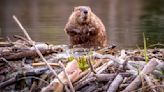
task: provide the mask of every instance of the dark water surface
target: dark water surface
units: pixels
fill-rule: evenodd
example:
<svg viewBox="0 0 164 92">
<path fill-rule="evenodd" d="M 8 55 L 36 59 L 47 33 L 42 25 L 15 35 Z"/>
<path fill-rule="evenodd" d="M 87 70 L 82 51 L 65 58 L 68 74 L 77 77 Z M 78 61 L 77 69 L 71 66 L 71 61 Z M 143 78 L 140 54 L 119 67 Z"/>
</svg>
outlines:
<svg viewBox="0 0 164 92">
<path fill-rule="evenodd" d="M 22 24 L 27 30 L 33 40 L 38 41 L 46 42 L 54 44 L 67 44 L 69 43 L 66 35 L 63 29 L 73 9 L 73 7 L 81 5 L 86 5 L 91 7 L 93 12 L 102 19 L 107 31 L 109 42 L 111 44 L 115 44 L 121 48 L 135 48 L 138 46 L 143 46 L 143 38 L 142 34 L 145 33 L 147 39 L 148 45 L 159 43 L 164 44 L 164 0 L 1 0 L 0 5 L 0 36 L 4 38 L 9 37 L 13 40 L 12 37 L 14 35 L 23 35 L 21 30 L 12 18 L 12 15 L 16 15 L 19 20 L 20 20 Z"/>
</svg>

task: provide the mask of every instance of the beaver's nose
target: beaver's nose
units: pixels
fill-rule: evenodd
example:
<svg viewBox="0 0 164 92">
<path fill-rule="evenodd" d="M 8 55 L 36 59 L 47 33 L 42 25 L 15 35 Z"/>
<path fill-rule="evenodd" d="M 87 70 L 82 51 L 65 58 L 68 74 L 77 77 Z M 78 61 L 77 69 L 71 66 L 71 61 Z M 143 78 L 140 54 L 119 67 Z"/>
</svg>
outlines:
<svg viewBox="0 0 164 92">
<path fill-rule="evenodd" d="M 86 10 L 83 11 L 85 15 L 86 14 L 89 12 Z"/>
</svg>

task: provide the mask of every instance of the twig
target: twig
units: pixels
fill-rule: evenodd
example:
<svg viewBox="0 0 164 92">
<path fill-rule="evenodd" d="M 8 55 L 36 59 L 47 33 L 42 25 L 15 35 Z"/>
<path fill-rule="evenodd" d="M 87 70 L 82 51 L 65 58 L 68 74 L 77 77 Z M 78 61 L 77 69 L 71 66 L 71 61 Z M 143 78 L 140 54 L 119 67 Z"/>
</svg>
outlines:
<svg viewBox="0 0 164 92">
<path fill-rule="evenodd" d="M 157 46 L 163 46 L 164 48 L 164 44 L 158 43 L 156 44 L 154 44 L 147 47 L 149 48 Z"/>
<path fill-rule="evenodd" d="M 25 35 L 31 44 L 32 45 L 33 45 L 37 53 L 40 57 L 46 64 L 48 67 L 53 73 L 62 84 L 64 84 L 62 80 L 59 78 L 57 74 L 49 64 L 43 56 L 39 50 L 35 45 L 35 43 L 28 34 L 24 27 L 22 25 L 16 17 L 17 16 L 13 15 L 13 18 L 15 21 L 19 26 L 22 30 Z"/>
<path fill-rule="evenodd" d="M 74 83 L 74 86 L 78 85 L 80 83 L 87 79 L 90 75 L 91 74 L 91 71 L 89 70 L 85 72 L 82 75 L 79 76 L 82 78 L 78 81 L 76 83 Z M 84 75 L 84 76 L 83 75 Z M 83 76 L 83 77 L 82 76 Z M 75 88 L 76 89 L 76 88 Z"/>
<path fill-rule="evenodd" d="M 93 56 L 97 58 L 104 59 L 110 59 L 115 62 L 115 63 L 119 65 L 123 63 L 124 62 L 122 62 L 117 58 L 111 55 L 103 55 L 98 53 L 94 53 Z"/>
<path fill-rule="evenodd" d="M 1 60 L 5 62 L 10 68 L 13 68 L 13 66 L 9 63 L 10 62 L 5 59 L 6 58 L 1 57 L 0 60 L 1 62 Z"/>
<path fill-rule="evenodd" d="M 89 56 L 89 60 L 88 61 L 90 68 L 91 71 L 95 74 L 96 74 L 96 71 L 94 70 L 91 60 L 92 62 L 92 58 L 93 57 Z"/>
<path fill-rule="evenodd" d="M 75 92 L 75 90 L 74 89 L 71 81 L 70 78 L 69 78 L 65 68 L 62 62 L 60 60 L 59 62 L 60 65 L 63 69 L 64 73 L 66 77 L 71 90 L 71 92 Z"/>
<path fill-rule="evenodd" d="M 18 35 L 14 35 L 14 37 L 22 40 L 27 42 L 29 44 L 31 43 L 28 41 L 29 40 L 23 37 Z"/>
<path fill-rule="evenodd" d="M 32 66 L 35 66 L 33 67 L 38 66 L 43 66 L 47 64 L 43 62 L 39 62 L 41 63 L 32 63 Z M 56 66 L 59 67 L 59 64 L 57 63 L 48 63 L 52 66 Z"/>
<path fill-rule="evenodd" d="M 110 66 L 114 64 L 114 62 L 112 61 L 107 61 L 109 62 L 105 63 L 100 67 L 96 69 L 98 75 L 99 74 L 101 73 Z"/>
<path fill-rule="evenodd" d="M 121 89 L 126 87 L 130 84 L 122 84 L 118 87 Z"/>
</svg>

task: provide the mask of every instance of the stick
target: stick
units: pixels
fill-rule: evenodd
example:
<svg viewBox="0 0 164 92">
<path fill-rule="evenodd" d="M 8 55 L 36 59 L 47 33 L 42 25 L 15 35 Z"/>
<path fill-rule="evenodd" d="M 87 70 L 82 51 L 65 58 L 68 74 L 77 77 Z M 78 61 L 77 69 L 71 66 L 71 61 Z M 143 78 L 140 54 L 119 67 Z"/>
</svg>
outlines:
<svg viewBox="0 0 164 92">
<path fill-rule="evenodd" d="M 32 66 L 35 66 L 33 67 L 38 66 L 43 66 L 47 64 L 43 62 L 39 62 L 41 63 L 32 63 Z M 49 63 L 49 65 L 54 66 L 60 67 L 59 66 L 59 64 L 57 63 Z"/>
<path fill-rule="evenodd" d="M 1 62 L 1 60 L 5 62 L 10 68 L 13 68 L 13 66 L 9 63 L 10 62 L 5 59 L 6 58 L 1 57 L 0 60 Z"/>
<path fill-rule="evenodd" d="M 14 35 L 14 37 L 22 40 L 28 43 L 29 44 L 30 44 L 28 40 L 29 39 L 27 39 L 23 37 L 18 35 Z"/>
<path fill-rule="evenodd" d="M 66 77 L 71 90 L 71 92 L 75 92 L 75 90 L 74 89 L 71 81 L 70 78 L 69 78 L 65 68 L 62 62 L 60 60 L 59 62 L 60 65 L 63 69 L 64 73 Z"/>
<path fill-rule="evenodd" d="M 97 74 L 100 74 L 101 73 L 110 66 L 114 64 L 114 61 L 108 61 L 108 62 L 103 64 L 103 65 L 96 69 Z"/>
<path fill-rule="evenodd" d="M 98 53 L 94 53 L 93 56 L 97 58 L 104 59 L 110 59 L 115 62 L 115 63 L 119 65 L 123 63 L 124 62 L 122 62 L 117 58 L 111 55 L 103 55 Z"/>
<path fill-rule="evenodd" d="M 91 71 L 95 74 L 96 74 L 96 72 L 93 67 L 92 62 L 91 63 L 92 59 L 91 58 L 93 57 L 89 56 L 89 60 L 88 61 L 90 68 Z"/>
<path fill-rule="evenodd" d="M 30 37 L 25 29 L 16 17 L 17 16 L 13 15 L 13 18 L 15 21 L 19 26 L 22 30 L 25 35 L 30 42 L 32 46 L 33 45 L 37 53 L 40 57 L 46 64 L 48 67 L 53 73 L 62 84 L 64 84 L 60 78 L 59 78 L 57 74 L 49 64 L 43 56 L 37 47 L 36 47 L 34 42 Z"/>
<path fill-rule="evenodd" d="M 79 83 L 75 86 L 75 90 L 77 90 L 83 87 L 87 84 L 92 82 L 96 80 L 96 78 L 95 77 L 91 77 L 89 78 L 88 78 L 85 80 Z"/>
<path fill-rule="evenodd" d="M 109 87 L 107 91 L 108 92 L 116 92 L 117 90 L 117 89 L 122 82 L 123 80 L 123 78 L 119 73 Z"/>
<path fill-rule="evenodd" d="M 126 87 L 125 90 L 121 91 L 124 92 L 130 92 L 138 88 L 141 83 L 141 79 L 143 76 L 144 75 L 148 74 L 152 72 L 153 72 L 153 71 L 156 67 L 158 64 L 158 60 L 154 58 L 149 61 L 149 62 L 144 68 L 141 72 L 129 85 L 129 86 Z"/>
</svg>

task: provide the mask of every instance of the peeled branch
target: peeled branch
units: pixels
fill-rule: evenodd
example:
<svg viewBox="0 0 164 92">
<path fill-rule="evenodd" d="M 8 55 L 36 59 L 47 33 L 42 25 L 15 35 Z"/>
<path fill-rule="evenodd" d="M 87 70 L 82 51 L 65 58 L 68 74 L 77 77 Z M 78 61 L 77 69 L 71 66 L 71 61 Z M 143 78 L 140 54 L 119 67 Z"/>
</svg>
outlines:
<svg viewBox="0 0 164 92">
<path fill-rule="evenodd" d="M 74 82 L 78 77 L 81 72 L 81 70 L 79 69 L 77 61 L 73 60 L 75 61 L 70 62 L 67 64 L 65 69 L 67 73 L 69 78 L 70 78 L 71 82 Z M 55 92 L 63 92 L 63 89 L 64 85 L 63 85 L 56 79 L 54 79 L 48 86 L 42 89 L 42 92 L 50 92 L 48 91 L 53 90 Z M 63 71 L 62 72 L 58 74 L 58 77 L 65 83 L 63 84 L 68 84 L 68 81 Z"/>
</svg>

